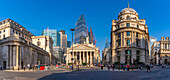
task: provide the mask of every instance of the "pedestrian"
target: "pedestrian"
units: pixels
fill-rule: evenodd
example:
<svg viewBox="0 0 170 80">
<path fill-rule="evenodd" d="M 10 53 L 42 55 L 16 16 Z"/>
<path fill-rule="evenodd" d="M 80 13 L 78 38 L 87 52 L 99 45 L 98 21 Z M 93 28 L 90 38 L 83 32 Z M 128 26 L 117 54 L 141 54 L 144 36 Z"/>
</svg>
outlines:
<svg viewBox="0 0 170 80">
<path fill-rule="evenodd" d="M 149 72 L 151 72 L 151 66 L 150 65 L 148 66 Z"/>
<path fill-rule="evenodd" d="M 125 72 L 125 64 L 123 64 L 123 69 Z"/>
<path fill-rule="evenodd" d="M 132 68 L 132 72 L 134 67 L 133 65 L 133 63 L 132 66 L 131 65 Z"/>
<path fill-rule="evenodd" d="M 103 70 L 103 65 L 101 65 L 101 70 Z"/>
<path fill-rule="evenodd" d="M 24 66 L 24 72 L 25 70 L 25 64 Z"/>
<path fill-rule="evenodd" d="M 2 64 L 0 68 L 1 68 L 2 71 Z"/>
<path fill-rule="evenodd" d="M 127 64 L 127 71 L 129 71 L 129 64 Z"/>
<path fill-rule="evenodd" d="M 147 66 L 147 72 L 151 72 L 150 67 L 147 63 L 146 68 Z"/>
<path fill-rule="evenodd" d="M 34 72 L 34 64 L 32 67 L 32 68 Z"/>
<path fill-rule="evenodd" d="M 118 67 L 120 71 L 120 63 L 118 66 Z"/>
<path fill-rule="evenodd" d="M 40 64 L 38 64 L 38 70 L 40 70 Z"/>
<path fill-rule="evenodd" d="M 164 65 L 162 63 L 162 68 L 164 68 Z"/>
<path fill-rule="evenodd" d="M 113 70 L 114 72 L 114 63 L 111 67 Z"/>
<path fill-rule="evenodd" d="M 142 63 L 140 66 L 140 70 L 142 70 Z"/>
<path fill-rule="evenodd" d="M 108 66 L 108 70 L 110 70 L 110 63 Z"/>
<path fill-rule="evenodd" d="M 30 64 L 27 64 L 28 69 L 30 70 Z"/>
</svg>

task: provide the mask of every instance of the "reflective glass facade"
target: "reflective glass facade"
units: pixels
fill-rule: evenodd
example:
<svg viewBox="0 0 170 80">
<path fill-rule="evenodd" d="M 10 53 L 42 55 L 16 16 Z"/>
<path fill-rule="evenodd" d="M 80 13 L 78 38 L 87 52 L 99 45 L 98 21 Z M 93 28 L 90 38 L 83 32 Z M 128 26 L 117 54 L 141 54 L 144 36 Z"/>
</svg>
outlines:
<svg viewBox="0 0 170 80">
<path fill-rule="evenodd" d="M 86 38 L 87 34 L 86 19 L 85 21 L 84 15 L 81 15 L 78 20 L 76 24 L 75 33 L 74 32 L 74 37 L 75 41 L 74 39 L 75 42 L 73 43 L 80 43 L 81 36 L 83 36 L 84 40 Z"/>
<path fill-rule="evenodd" d="M 57 31 L 58 30 L 48 29 L 44 29 L 42 33 L 42 35 L 50 36 L 52 38 L 53 42 L 53 46 L 57 46 L 57 33 L 56 35 Z"/>
</svg>

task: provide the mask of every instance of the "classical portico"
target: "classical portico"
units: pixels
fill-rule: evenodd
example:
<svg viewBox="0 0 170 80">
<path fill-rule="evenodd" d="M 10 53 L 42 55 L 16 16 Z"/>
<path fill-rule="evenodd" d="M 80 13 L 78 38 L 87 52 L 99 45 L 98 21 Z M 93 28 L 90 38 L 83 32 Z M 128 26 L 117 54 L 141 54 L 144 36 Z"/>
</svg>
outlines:
<svg viewBox="0 0 170 80">
<path fill-rule="evenodd" d="M 67 63 L 72 63 L 73 61 L 74 64 L 78 64 L 78 61 L 80 65 L 83 63 L 92 64 L 96 64 L 100 62 L 100 56 L 98 48 L 94 45 L 92 44 L 73 44 L 73 50 L 72 52 L 72 47 L 67 49 L 66 62 Z M 74 60 L 72 60 L 73 57 Z"/>
</svg>

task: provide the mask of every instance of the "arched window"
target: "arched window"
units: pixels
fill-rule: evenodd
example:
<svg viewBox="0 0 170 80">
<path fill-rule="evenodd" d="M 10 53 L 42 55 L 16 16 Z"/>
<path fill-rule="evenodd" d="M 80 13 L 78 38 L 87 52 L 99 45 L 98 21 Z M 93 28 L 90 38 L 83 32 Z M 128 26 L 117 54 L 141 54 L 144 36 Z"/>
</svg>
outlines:
<svg viewBox="0 0 170 80">
<path fill-rule="evenodd" d="M 130 20 L 130 16 L 128 14 L 127 19 L 128 20 Z"/>
</svg>

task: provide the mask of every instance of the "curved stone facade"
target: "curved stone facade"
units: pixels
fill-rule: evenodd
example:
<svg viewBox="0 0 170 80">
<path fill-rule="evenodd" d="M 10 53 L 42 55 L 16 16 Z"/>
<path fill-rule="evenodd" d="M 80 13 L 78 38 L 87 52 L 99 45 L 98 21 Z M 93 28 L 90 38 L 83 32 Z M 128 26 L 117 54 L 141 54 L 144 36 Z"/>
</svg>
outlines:
<svg viewBox="0 0 170 80">
<path fill-rule="evenodd" d="M 145 23 L 145 19 L 139 19 L 138 13 L 133 9 L 128 7 L 128 8 L 123 9 L 119 14 L 118 16 L 118 20 L 112 20 L 111 40 L 112 45 L 111 47 L 112 59 L 112 63 L 119 62 L 123 64 L 133 64 L 138 62 L 149 63 L 149 34 L 147 25 Z"/>
</svg>

